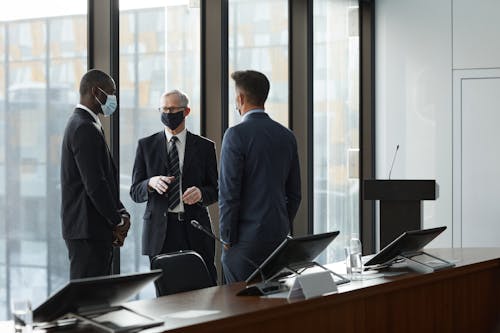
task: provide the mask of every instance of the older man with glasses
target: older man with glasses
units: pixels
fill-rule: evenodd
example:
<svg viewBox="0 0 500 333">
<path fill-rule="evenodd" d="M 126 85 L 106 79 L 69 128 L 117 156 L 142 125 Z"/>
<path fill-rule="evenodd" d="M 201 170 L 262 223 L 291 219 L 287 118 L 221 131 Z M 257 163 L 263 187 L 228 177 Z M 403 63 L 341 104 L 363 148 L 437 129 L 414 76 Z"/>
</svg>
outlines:
<svg viewBox="0 0 500 333">
<path fill-rule="evenodd" d="M 181 250 L 194 250 L 202 256 L 215 282 L 217 277 L 214 261 L 215 244 L 213 240 L 189 225 L 191 220 L 195 220 L 211 231 L 211 222 L 207 206 L 218 201 L 218 174 L 214 142 L 190 132 L 186 129 L 186 118 L 190 112 L 188 96 L 179 90 L 173 90 L 162 95 L 160 99 L 159 117 L 165 128 L 159 132 L 139 140 L 133 171 L 130 193 L 132 199 L 138 203 L 147 202 L 145 213 L 142 240 L 142 253 L 152 258 L 159 254 L 174 252 Z"/>
</svg>

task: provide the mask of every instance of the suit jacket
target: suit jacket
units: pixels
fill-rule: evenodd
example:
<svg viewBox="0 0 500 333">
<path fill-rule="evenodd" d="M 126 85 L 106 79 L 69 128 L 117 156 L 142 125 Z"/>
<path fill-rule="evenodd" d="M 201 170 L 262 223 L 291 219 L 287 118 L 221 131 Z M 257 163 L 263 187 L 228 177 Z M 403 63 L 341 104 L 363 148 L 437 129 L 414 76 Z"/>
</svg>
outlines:
<svg viewBox="0 0 500 333">
<path fill-rule="evenodd" d="M 75 239 L 112 240 L 113 236 L 112 232 L 115 225 L 121 222 L 121 212 L 124 212 L 124 207 L 118 198 L 119 190 L 117 179 L 117 170 L 111 156 L 103 134 L 88 112 L 77 107 L 67 122 L 62 144 L 61 161 L 61 184 L 62 198 L 61 213 L 63 238 L 68 240 Z"/>
<path fill-rule="evenodd" d="M 167 233 L 168 191 L 163 196 L 154 191 L 148 191 L 148 182 L 151 177 L 161 175 L 167 176 L 167 142 L 164 130 L 151 136 L 139 139 L 132 177 L 132 185 L 130 191 L 131 198 L 136 202 L 147 202 L 146 209 L 143 217 L 144 221 L 142 240 L 142 251 L 144 255 L 154 256 L 160 253 Z M 184 204 L 186 224 L 194 219 L 211 231 L 211 222 L 207 206 L 217 201 L 218 191 L 218 178 L 215 145 L 212 141 L 187 131 L 182 176 L 182 193 L 189 187 L 196 186 L 201 190 L 203 201 L 193 205 Z M 189 241 L 195 251 L 201 254 L 204 259 L 213 261 L 215 246 L 214 241 L 200 231 L 188 226 L 188 233 Z"/>
<path fill-rule="evenodd" d="M 223 241 L 232 244 L 240 242 L 276 242 L 284 239 L 290 231 L 301 200 L 300 173 L 296 139 L 291 131 L 273 120 L 264 112 L 258 112 L 249 115 L 239 124 L 227 129 L 224 135 L 221 152 L 219 192 L 220 224 L 220 234 Z"/>
</svg>

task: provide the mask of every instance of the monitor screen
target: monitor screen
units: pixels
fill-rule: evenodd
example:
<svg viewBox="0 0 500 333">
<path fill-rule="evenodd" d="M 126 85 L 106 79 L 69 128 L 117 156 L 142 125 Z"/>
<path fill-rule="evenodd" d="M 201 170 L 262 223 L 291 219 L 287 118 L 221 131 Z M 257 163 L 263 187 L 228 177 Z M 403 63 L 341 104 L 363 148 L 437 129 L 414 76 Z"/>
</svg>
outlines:
<svg viewBox="0 0 500 333">
<path fill-rule="evenodd" d="M 138 293 L 145 285 L 155 280 L 162 274 L 162 270 L 154 270 L 149 272 L 88 278 L 72 280 L 62 288 L 50 297 L 33 311 L 33 322 L 46 322 L 55 320 L 68 313 L 77 313 L 85 309 L 95 309 L 119 305 Z"/>
<path fill-rule="evenodd" d="M 302 265 L 312 262 L 338 235 L 339 231 L 331 232 L 294 238 L 289 237 L 284 240 L 252 274 L 247 278 L 246 282 L 249 282 L 260 276 L 260 270 L 266 279 L 270 278 L 286 267 L 292 267 L 297 270 Z"/>
<path fill-rule="evenodd" d="M 414 252 L 419 251 L 446 229 L 446 226 L 420 230 L 408 231 L 403 233 L 364 264 L 366 266 L 381 265 L 390 263 L 402 253 Z"/>
</svg>

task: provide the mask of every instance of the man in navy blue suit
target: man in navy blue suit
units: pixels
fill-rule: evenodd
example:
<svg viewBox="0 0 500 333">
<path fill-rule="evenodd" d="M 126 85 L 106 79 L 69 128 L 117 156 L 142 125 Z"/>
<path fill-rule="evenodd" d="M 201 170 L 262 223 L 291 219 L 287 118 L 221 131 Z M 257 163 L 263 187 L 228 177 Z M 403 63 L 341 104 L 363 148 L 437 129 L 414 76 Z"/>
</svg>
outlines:
<svg viewBox="0 0 500 333">
<path fill-rule="evenodd" d="M 301 200 L 300 173 L 296 139 L 291 131 L 269 117 L 264 107 L 270 87 L 269 81 L 263 73 L 248 70 L 234 72 L 231 76 L 235 82 L 236 92 L 236 106 L 242 118 L 240 123 L 226 130 L 222 144 L 219 183 L 220 235 L 225 244 L 222 256 L 222 265 L 227 283 L 245 280 L 289 234 L 292 228 L 292 224 Z"/>
</svg>

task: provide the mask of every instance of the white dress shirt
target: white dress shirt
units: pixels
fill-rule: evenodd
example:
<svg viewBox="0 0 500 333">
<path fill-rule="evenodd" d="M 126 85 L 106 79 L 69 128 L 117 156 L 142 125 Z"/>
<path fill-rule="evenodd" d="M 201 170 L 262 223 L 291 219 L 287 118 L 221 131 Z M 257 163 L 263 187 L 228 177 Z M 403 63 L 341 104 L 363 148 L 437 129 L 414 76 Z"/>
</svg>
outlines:
<svg viewBox="0 0 500 333">
<path fill-rule="evenodd" d="M 100 130 L 102 130 L 102 124 L 100 121 L 99 117 L 92 111 L 87 107 L 86 106 L 81 104 L 77 104 L 76 107 L 82 109 L 86 111 L 91 115 L 94 120 L 95 124 L 97 125 L 96 127 Z"/>
<path fill-rule="evenodd" d="M 176 145 L 178 152 L 179 159 L 180 177 L 179 183 L 180 187 L 180 202 L 178 206 L 171 210 L 170 209 L 167 211 L 176 213 L 179 212 L 184 212 L 184 208 L 182 198 L 182 178 L 183 164 L 185 152 L 186 140 L 187 134 L 187 130 L 186 128 L 179 133 L 175 135 L 178 139 L 176 142 Z M 170 144 L 171 146 L 170 140 L 174 135 L 166 129 L 164 130 L 168 144 L 166 149 L 170 149 Z"/>
<path fill-rule="evenodd" d="M 243 115 L 241 121 L 243 121 L 250 115 L 256 113 L 265 112 L 265 110 L 263 109 L 254 109 L 249 111 Z"/>
</svg>

